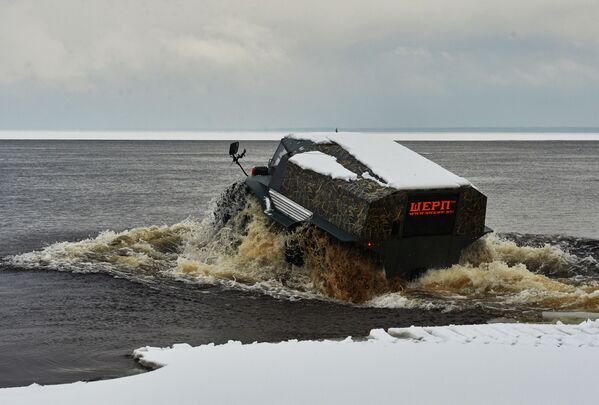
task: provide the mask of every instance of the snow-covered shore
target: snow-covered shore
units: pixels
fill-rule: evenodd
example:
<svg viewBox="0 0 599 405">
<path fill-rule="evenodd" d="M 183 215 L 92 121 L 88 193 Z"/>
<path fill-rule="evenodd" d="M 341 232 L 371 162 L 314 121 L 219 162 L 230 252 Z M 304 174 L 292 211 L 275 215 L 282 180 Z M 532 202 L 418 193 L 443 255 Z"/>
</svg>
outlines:
<svg viewBox="0 0 599 405">
<path fill-rule="evenodd" d="M 594 388 L 599 369 L 599 321 L 588 321 L 578 325 L 547 325 L 501 324 L 461 326 L 396 328 L 372 331 L 368 339 L 347 339 L 340 341 L 291 341 L 279 343 L 257 343 L 245 345 L 235 342 L 219 346 L 209 345 L 194 347 L 183 344 L 164 349 L 147 347 L 136 350 L 135 355 L 141 363 L 159 369 L 144 374 L 112 380 L 51 386 L 33 386 L 0 390 L 0 404 L 215 404 L 219 403 L 302 404 L 402 403 L 423 404 L 596 404 L 598 400 Z"/>
</svg>

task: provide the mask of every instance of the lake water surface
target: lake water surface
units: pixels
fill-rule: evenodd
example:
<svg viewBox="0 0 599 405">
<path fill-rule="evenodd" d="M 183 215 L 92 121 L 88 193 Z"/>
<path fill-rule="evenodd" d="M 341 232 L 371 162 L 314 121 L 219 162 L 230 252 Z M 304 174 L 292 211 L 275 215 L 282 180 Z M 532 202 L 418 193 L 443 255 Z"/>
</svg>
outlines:
<svg viewBox="0 0 599 405">
<path fill-rule="evenodd" d="M 4 258 L 0 265 L 0 387 L 97 379 L 137 373 L 142 371 L 128 354 L 143 345 L 163 346 L 184 341 L 194 345 L 212 342 L 331 338 L 366 335 L 371 328 L 482 322 L 499 317 L 524 320 L 539 320 L 541 310 L 562 309 L 599 311 L 599 142 L 404 142 L 406 146 L 473 182 L 488 197 L 487 224 L 499 234 L 485 242 L 494 259 L 475 268 L 464 266 L 417 281 L 405 294 L 388 294 L 358 305 L 341 302 L 314 291 L 304 282 L 265 265 L 264 269 L 252 268 L 246 278 L 238 259 L 221 262 L 209 270 L 170 272 L 173 268 L 186 269 L 201 253 L 180 251 L 184 243 L 191 246 L 203 229 L 202 219 L 212 211 L 211 201 L 242 175 L 227 157 L 228 142 L 108 141 L 0 141 L 0 257 Z M 264 164 L 276 148 L 275 142 L 246 142 L 246 167 Z M 140 243 L 157 235 L 177 240 L 177 252 Z M 114 245 L 118 236 L 125 240 L 130 246 Z M 238 266 L 224 272 L 220 263 Z M 118 234 L 133 227 L 140 230 Z"/>
</svg>

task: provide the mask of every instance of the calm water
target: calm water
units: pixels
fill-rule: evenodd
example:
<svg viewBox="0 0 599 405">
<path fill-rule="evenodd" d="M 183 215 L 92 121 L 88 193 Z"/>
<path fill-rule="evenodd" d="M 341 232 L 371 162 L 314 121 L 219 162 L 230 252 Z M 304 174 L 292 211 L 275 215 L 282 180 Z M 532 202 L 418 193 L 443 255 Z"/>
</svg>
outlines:
<svg viewBox="0 0 599 405">
<path fill-rule="evenodd" d="M 488 308 L 442 312 L 438 310 L 368 308 L 310 299 L 294 300 L 274 298 L 266 294 L 216 286 L 187 284 L 172 280 L 149 284 L 111 277 L 105 274 L 83 274 L 40 269 L 22 269 L 6 263 L 0 267 L 0 386 L 98 379 L 141 372 L 128 353 L 143 345 L 168 345 L 178 342 L 197 344 L 235 339 L 245 341 L 274 341 L 293 338 L 325 338 L 367 334 L 369 328 L 431 324 L 481 322 L 499 315 Z M 239 169 L 229 163 L 226 153 L 228 142 L 0 141 L 0 257 L 37 250 L 58 241 L 74 241 L 95 236 L 101 231 L 177 223 L 189 217 L 201 218 L 209 211 L 209 202 L 234 180 L 242 178 Z M 594 271 L 599 254 L 599 142 L 558 142 L 463 142 L 429 143 L 408 142 L 404 144 L 471 181 L 488 196 L 487 225 L 523 244 L 541 245 L 548 241 L 589 261 L 588 272 Z M 274 142 L 246 142 L 246 167 L 265 163 L 275 148 Z"/>
</svg>

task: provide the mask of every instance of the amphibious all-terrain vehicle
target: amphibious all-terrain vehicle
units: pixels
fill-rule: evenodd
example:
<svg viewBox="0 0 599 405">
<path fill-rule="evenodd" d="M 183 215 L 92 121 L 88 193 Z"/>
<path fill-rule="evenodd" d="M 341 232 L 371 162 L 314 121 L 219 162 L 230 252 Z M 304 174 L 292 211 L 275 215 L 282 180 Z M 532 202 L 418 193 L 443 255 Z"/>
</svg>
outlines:
<svg viewBox="0 0 599 405">
<path fill-rule="evenodd" d="M 387 277 L 411 278 L 426 269 L 445 267 L 457 263 L 463 249 L 491 230 L 485 226 L 486 197 L 467 181 L 422 156 L 384 136 L 352 133 L 311 133 L 288 135 L 282 139 L 267 166 L 254 167 L 245 181 L 250 190 L 261 201 L 265 214 L 288 229 L 304 223 L 312 224 L 343 242 L 355 244 L 380 256 Z M 238 154 L 239 142 L 230 144 L 229 153 L 237 165 L 246 152 Z"/>
</svg>

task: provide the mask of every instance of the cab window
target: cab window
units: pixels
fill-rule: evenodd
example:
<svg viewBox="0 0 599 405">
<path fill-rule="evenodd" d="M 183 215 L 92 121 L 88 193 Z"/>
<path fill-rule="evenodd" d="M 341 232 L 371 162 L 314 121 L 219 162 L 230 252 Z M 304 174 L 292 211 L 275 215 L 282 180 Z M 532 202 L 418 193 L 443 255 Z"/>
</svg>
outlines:
<svg viewBox="0 0 599 405">
<path fill-rule="evenodd" d="M 269 162 L 269 167 L 272 168 L 277 166 L 281 159 L 286 153 L 287 155 L 287 151 L 282 142 L 281 142 L 277 148 L 273 156 Z"/>
</svg>

